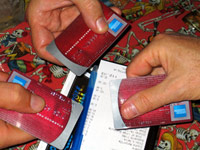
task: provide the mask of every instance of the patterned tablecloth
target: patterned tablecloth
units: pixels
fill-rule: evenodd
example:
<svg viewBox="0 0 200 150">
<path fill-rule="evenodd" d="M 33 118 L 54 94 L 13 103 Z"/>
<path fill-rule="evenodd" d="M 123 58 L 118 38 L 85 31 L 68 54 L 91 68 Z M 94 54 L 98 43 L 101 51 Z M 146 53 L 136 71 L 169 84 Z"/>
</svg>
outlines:
<svg viewBox="0 0 200 150">
<path fill-rule="evenodd" d="M 127 65 L 133 57 L 149 44 L 154 36 L 165 31 L 173 31 L 192 36 L 199 36 L 200 27 L 200 14 L 198 10 L 199 5 L 199 1 L 181 0 L 178 1 L 174 0 L 154 0 L 144 1 L 122 0 L 102 0 L 108 5 L 112 4 L 118 7 L 122 10 L 123 15 L 131 25 L 132 27 L 128 33 L 104 56 L 104 59 Z M 0 34 L 0 69 L 5 72 L 10 72 L 11 70 L 16 69 L 26 74 L 57 91 L 61 90 L 69 71 L 67 68 L 58 66 L 39 58 L 35 52 L 31 42 L 31 32 L 27 22 L 23 22 L 15 27 L 5 31 Z M 184 150 L 189 149 L 196 150 L 200 149 L 200 106 L 197 100 L 193 105 L 194 122 L 185 124 L 166 126 L 161 127 L 161 129 L 155 149 L 164 150 Z M 9 148 L 10 149 L 21 149 L 25 150 L 32 149 L 37 149 L 39 140 L 36 140 L 29 143 L 15 147 Z"/>
</svg>

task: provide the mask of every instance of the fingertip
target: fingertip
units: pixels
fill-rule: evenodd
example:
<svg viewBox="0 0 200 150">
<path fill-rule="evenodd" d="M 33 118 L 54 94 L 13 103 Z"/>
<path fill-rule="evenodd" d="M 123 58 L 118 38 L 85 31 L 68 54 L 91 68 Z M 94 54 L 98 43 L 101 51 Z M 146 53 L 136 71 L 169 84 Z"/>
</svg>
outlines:
<svg viewBox="0 0 200 150">
<path fill-rule="evenodd" d="M 31 94 L 30 104 L 31 108 L 34 112 L 38 112 L 42 111 L 45 105 L 45 102 L 43 98 L 37 95 L 33 94 Z"/>
<path fill-rule="evenodd" d="M 7 80 L 9 76 L 9 74 L 4 72 L 0 71 L 0 81 L 7 81 Z"/>
<path fill-rule="evenodd" d="M 135 76 L 132 74 L 132 67 L 129 67 L 129 65 L 126 69 L 126 74 L 127 78 Z"/>
<path fill-rule="evenodd" d="M 101 3 L 97 0 L 86 0 L 82 1 L 78 0 L 74 0 L 75 5 L 76 4 L 80 11 L 85 21 L 85 22 L 89 28 L 93 31 L 98 34 L 102 34 L 106 32 L 108 29 L 108 25 L 103 12 Z"/>
<path fill-rule="evenodd" d="M 112 10 L 119 15 L 123 14 L 122 13 L 122 12 L 119 8 L 115 7 L 111 7 Z"/>
<path fill-rule="evenodd" d="M 134 118 L 139 115 L 139 113 L 137 109 L 134 104 L 130 101 L 125 102 L 122 106 L 120 112 L 121 110 L 121 113 L 122 117 L 126 119 L 130 119 Z"/>
<path fill-rule="evenodd" d="M 96 25 L 97 31 L 95 32 L 102 34 L 100 33 L 105 33 L 108 29 L 108 25 L 105 18 L 103 17 L 101 17 L 96 20 Z"/>
<path fill-rule="evenodd" d="M 135 77 L 140 76 L 137 64 L 134 64 L 136 63 L 132 61 L 127 67 L 126 70 L 126 75 L 128 78 L 131 77 Z"/>
<path fill-rule="evenodd" d="M 96 21 L 96 28 L 93 28 L 93 31 L 97 33 L 102 34 L 106 32 L 106 30 L 107 32 L 109 27 L 107 21 L 104 16 L 103 13 L 103 11 L 100 16 L 102 17 L 99 17 Z M 112 10 L 119 15 L 121 15 L 121 10 L 119 8 L 115 7 L 111 7 Z"/>
</svg>

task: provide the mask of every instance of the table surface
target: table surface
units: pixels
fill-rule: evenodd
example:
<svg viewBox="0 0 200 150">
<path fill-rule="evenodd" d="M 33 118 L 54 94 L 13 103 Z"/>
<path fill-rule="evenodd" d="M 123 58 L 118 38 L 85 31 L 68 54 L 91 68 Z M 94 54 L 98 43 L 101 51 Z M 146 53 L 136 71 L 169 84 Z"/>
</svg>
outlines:
<svg viewBox="0 0 200 150">
<path fill-rule="evenodd" d="M 199 31 L 186 21 L 183 21 L 195 14 L 189 15 L 194 9 L 194 7 L 198 7 L 199 3 L 195 2 L 193 6 L 186 2 L 180 1 L 173 3 L 175 1 L 170 1 L 160 0 L 160 3 L 152 5 L 149 1 L 136 2 L 125 0 L 109 0 L 122 10 L 124 18 L 129 22 L 132 27 L 126 35 L 105 55 L 104 59 L 127 65 L 134 56 L 149 44 L 154 35 L 167 31 L 173 31 L 194 36 L 199 36 Z M 27 22 L 23 22 L 18 25 L 3 32 L 9 34 L 0 34 L 0 49 L 1 53 L 0 58 L 1 63 L 0 67 L 2 71 L 9 72 L 13 69 L 16 68 L 53 89 L 59 91 L 62 89 L 63 83 L 69 71 L 67 68 L 63 67 L 62 68 L 48 62 L 41 60 L 36 54 L 31 42 L 31 34 L 29 26 Z M 200 117 L 199 113 L 200 106 L 198 102 L 193 103 L 194 117 L 194 122 L 190 123 L 161 127 L 161 129 L 158 140 L 158 145 L 162 143 L 161 139 L 167 139 L 174 145 L 174 149 L 200 149 L 200 135 L 199 137 L 200 129 Z M 15 43 L 9 45 L 4 36 L 9 36 L 15 31 L 21 29 L 25 34 L 21 35 L 23 36 L 15 39 Z M 24 150 L 37 148 L 39 140 L 36 140 L 23 145 L 11 148 L 9 149 L 24 149 Z M 59 77 L 50 70 L 54 68 L 63 70 L 65 74 Z M 196 131 L 197 136 L 189 141 L 184 140 L 184 136 L 191 135 L 192 131 Z M 182 138 L 176 136 L 177 130 L 182 131 Z M 158 22 L 156 31 L 153 31 L 157 21 Z M 13 49 L 12 54 L 8 54 L 12 48 Z"/>
</svg>

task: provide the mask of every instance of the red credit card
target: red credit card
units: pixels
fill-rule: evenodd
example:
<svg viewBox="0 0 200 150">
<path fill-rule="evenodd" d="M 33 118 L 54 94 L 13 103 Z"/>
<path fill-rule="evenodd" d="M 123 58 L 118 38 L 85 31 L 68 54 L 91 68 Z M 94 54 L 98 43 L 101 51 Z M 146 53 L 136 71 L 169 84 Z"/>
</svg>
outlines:
<svg viewBox="0 0 200 150">
<path fill-rule="evenodd" d="M 101 3 L 104 14 L 109 26 L 109 30 L 104 34 L 97 34 L 93 32 L 90 28 L 88 28 L 83 19 L 81 15 L 77 17 L 77 18 L 70 26 L 66 28 L 66 30 L 62 32 L 62 34 L 57 37 L 51 44 L 47 46 L 47 50 L 54 56 L 62 63 L 78 76 L 82 75 L 108 48 L 112 45 L 127 28 L 129 25 L 126 21 L 115 13 L 108 7 L 102 3 Z"/>
<path fill-rule="evenodd" d="M 151 76 L 139 77 L 116 80 L 111 81 L 110 86 L 112 103 L 112 107 L 114 120 L 114 125 L 116 129 L 134 128 L 161 125 L 165 125 L 179 123 L 188 122 L 192 121 L 192 111 L 191 102 L 189 101 L 184 101 L 176 103 L 172 103 L 159 108 L 152 111 L 144 114 L 132 119 L 128 120 L 122 117 L 120 112 L 120 108 L 123 103 L 131 96 L 138 92 L 156 85 L 163 81 L 164 80 L 166 76 L 164 75 L 158 75 L 156 76 Z"/>
<path fill-rule="evenodd" d="M 40 139 L 58 148 L 58 149 L 62 149 L 65 145 L 82 111 L 82 105 L 59 93 L 40 83 L 18 72 L 13 71 L 8 80 L 8 82 L 17 83 L 23 86 L 30 91 L 40 96 L 45 100 L 46 104 L 45 108 L 39 113 L 33 114 L 29 114 L 16 112 L 3 109 L 0 109 L 0 119 L 1 119 L 19 128 Z"/>
</svg>

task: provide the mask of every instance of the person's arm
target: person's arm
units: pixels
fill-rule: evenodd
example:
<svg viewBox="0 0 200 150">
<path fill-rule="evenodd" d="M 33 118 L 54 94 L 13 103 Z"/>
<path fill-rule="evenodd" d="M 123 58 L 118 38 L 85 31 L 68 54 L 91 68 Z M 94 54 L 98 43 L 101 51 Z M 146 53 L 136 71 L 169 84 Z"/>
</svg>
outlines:
<svg viewBox="0 0 200 150">
<path fill-rule="evenodd" d="M 8 79 L 8 74 L 1 72 L 0 73 L 0 108 L 17 111 L 19 112 L 26 113 L 35 113 L 39 112 L 44 108 L 45 104 L 44 100 L 40 97 L 31 93 L 20 85 L 18 84 L 4 82 Z M 18 144 L 20 144 L 34 139 L 34 137 L 11 125 L 1 120 L 0 121 L 0 138 L 1 136 L 0 143 L 0 149 L 4 148 Z"/>
<path fill-rule="evenodd" d="M 154 38 L 152 42 L 134 58 L 127 68 L 127 77 L 142 76 L 150 74 L 158 74 L 163 73 L 167 74 L 167 78 L 162 82 L 156 86 L 137 93 L 128 99 L 123 105 L 121 109 L 121 112 L 124 118 L 130 119 L 147 112 L 169 103 L 176 102 L 184 100 L 196 100 L 200 99 L 200 39 L 198 38 L 188 36 L 180 35 L 173 33 L 167 33 L 165 34 L 160 34 Z"/>
</svg>

